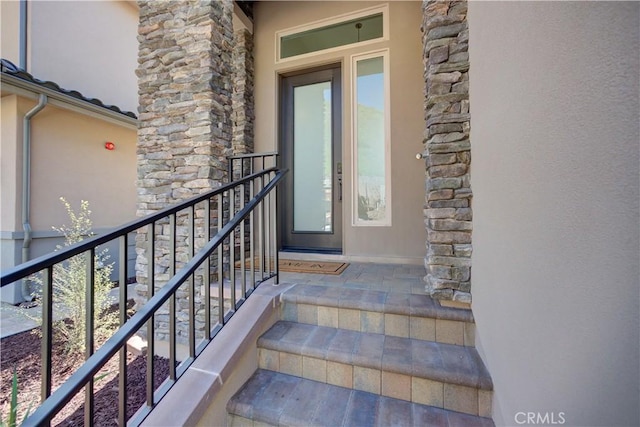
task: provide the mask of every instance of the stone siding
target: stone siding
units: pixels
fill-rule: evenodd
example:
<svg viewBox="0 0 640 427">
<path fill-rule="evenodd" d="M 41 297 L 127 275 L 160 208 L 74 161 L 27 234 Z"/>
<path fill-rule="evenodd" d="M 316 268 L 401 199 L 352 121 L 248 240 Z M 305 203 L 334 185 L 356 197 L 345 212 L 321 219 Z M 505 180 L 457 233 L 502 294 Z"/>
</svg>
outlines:
<svg viewBox="0 0 640 427">
<path fill-rule="evenodd" d="M 425 74 L 425 110 L 426 128 L 424 138 L 424 155 L 426 162 L 426 196 L 424 213 L 427 233 L 427 255 L 425 259 L 426 275 L 426 291 L 434 298 L 471 302 L 471 252 L 472 221 L 470 175 L 470 142 L 469 77 L 467 1 L 441 1 L 423 0 L 423 20 L 421 29 L 423 34 L 423 57 Z"/>
<path fill-rule="evenodd" d="M 227 0 L 202 1 L 140 1 L 138 76 L 139 91 L 138 170 L 138 197 L 137 212 L 139 216 L 147 215 L 219 186 L 226 179 L 227 169 L 226 156 L 231 154 L 232 127 L 231 122 L 231 60 L 233 39 L 232 20 L 233 1 Z M 203 207 L 195 210 L 196 233 L 195 247 L 191 247 L 187 234 L 188 215 L 179 215 L 177 219 L 176 259 L 178 269 L 191 258 L 191 251 L 196 251 L 205 244 L 203 237 Z M 160 223 L 156 226 L 155 279 L 155 289 L 161 287 L 169 278 L 169 226 Z M 137 302 L 141 303 L 148 298 L 148 234 L 142 231 L 136 238 L 136 252 Z M 178 341 L 184 342 L 188 327 L 179 321 L 185 318 L 188 308 L 187 292 L 180 290 L 178 294 Z M 158 338 L 166 338 L 169 311 L 163 310 L 156 317 Z M 204 327 L 203 310 L 198 308 L 197 323 L 200 328 Z M 196 277 L 196 290 L 200 289 L 202 277 Z M 201 303 L 197 295 L 196 304 Z"/>
<path fill-rule="evenodd" d="M 232 114 L 233 137 L 232 144 L 234 154 L 242 154 L 254 152 L 254 70 L 253 47 L 253 35 L 245 29 L 234 32 L 234 43 L 232 59 L 233 65 L 233 81 Z"/>
</svg>

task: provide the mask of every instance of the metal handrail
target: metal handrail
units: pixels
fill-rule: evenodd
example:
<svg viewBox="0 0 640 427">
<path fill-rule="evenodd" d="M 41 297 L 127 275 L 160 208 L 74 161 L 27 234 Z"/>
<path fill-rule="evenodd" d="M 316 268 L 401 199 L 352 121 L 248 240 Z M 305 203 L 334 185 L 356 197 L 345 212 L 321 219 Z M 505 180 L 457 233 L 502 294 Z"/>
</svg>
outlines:
<svg viewBox="0 0 640 427">
<path fill-rule="evenodd" d="M 232 155 L 227 157 L 228 160 L 239 159 L 254 158 L 252 159 L 266 157 L 279 156 L 279 153 L 275 151 L 271 152 L 251 153 L 249 153 Z"/>
<path fill-rule="evenodd" d="M 34 274 L 48 267 L 80 254 L 94 247 L 107 243 L 120 237 L 180 211 L 191 205 L 201 202 L 223 193 L 240 184 L 247 183 L 269 172 L 277 171 L 276 167 L 272 167 L 223 185 L 209 192 L 193 197 L 177 205 L 164 209 L 140 219 L 135 220 L 104 234 L 94 236 L 83 240 L 60 251 L 47 254 L 3 271 L 0 276 L 0 288 Z"/>
<path fill-rule="evenodd" d="M 253 174 L 255 169 L 263 170 L 268 167 L 278 167 L 279 152 L 274 151 L 272 152 L 250 153 L 232 155 L 227 157 L 228 161 L 228 180 L 233 181 L 243 178 L 248 174 Z M 240 169 L 236 175 L 236 164 L 239 163 Z M 269 160 L 272 165 L 266 165 Z"/>
<path fill-rule="evenodd" d="M 126 362 L 122 362 L 126 354 L 126 342 L 146 323 L 151 334 L 148 355 L 147 376 L 152 380 L 147 385 L 147 405 L 142 407 L 136 415 L 133 424 L 139 424 L 219 331 L 250 294 L 244 282 L 245 265 L 244 238 L 241 243 L 241 265 L 243 286 L 241 299 L 236 301 L 234 270 L 234 237 L 238 226 L 244 234 L 245 221 L 258 209 L 264 213 L 265 202 L 275 209 L 277 194 L 272 198 L 270 194 L 287 172 L 272 168 L 250 175 L 147 217 L 132 222 L 103 235 L 90 238 L 56 253 L 43 256 L 3 272 L 0 276 L 2 287 L 43 270 L 47 271 L 43 293 L 43 326 L 45 321 L 51 322 L 51 277 L 54 265 L 85 252 L 93 255 L 96 247 L 112 240 L 125 238 L 131 232 L 156 222 L 169 216 L 175 227 L 175 214 L 189 207 L 192 213 L 196 204 L 217 197 L 220 216 L 223 194 L 229 193 L 231 212 L 235 212 L 234 201 L 234 192 L 237 187 L 243 200 L 245 186 L 249 184 L 251 199 L 248 203 L 241 202 L 242 208 L 221 228 L 219 219 L 217 234 L 174 275 L 157 293 L 153 294 L 154 284 L 150 276 L 151 297 L 128 321 L 122 313 L 122 306 L 126 301 L 126 291 L 121 290 L 121 326 L 96 352 L 90 355 L 83 365 L 50 395 L 51 366 L 46 374 L 43 360 L 43 396 L 47 398 L 24 422 L 25 426 L 48 425 L 58 412 L 85 386 L 92 391 L 94 375 L 119 351 L 121 359 L 120 368 L 120 410 L 119 423 L 126 424 Z M 225 239 L 229 241 L 232 307 L 227 316 L 223 312 L 223 307 L 219 306 L 220 322 L 214 329 L 210 329 L 209 312 L 207 316 L 205 343 L 195 350 L 195 333 L 190 332 L 190 356 L 180 364 L 180 372 L 175 372 L 175 329 L 170 345 L 170 376 L 157 391 L 153 391 L 153 315 L 168 301 L 175 305 L 175 292 L 188 280 L 193 288 L 192 276 L 201 265 L 208 265 L 212 253 L 218 249 L 219 305 L 223 302 L 222 250 Z M 277 254 L 277 223 L 274 212 L 268 219 L 261 217 L 261 234 L 269 233 L 269 227 L 273 227 L 272 237 L 276 242 L 273 249 Z M 93 420 L 92 396 L 88 392 L 85 401 L 85 423 Z M 51 355 L 51 338 L 43 332 L 43 357 Z M 274 277 L 278 283 L 278 268 L 276 263 L 266 277 L 262 274 L 262 281 Z M 257 180 L 262 184 L 259 192 L 253 196 L 253 183 Z M 251 237 L 251 271 L 254 276 L 253 237 Z M 263 252 L 260 271 L 265 269 L 264 260 L 270 257 Z M 209 288 L 205 287 L 207 310 L 209 310 Z M 149 262 L 154 263 L 152 251 Z M 267 184 L 264 177 L 272 177 Z M 250 233 L 254 230 L 251 224 Z"/>
</svg>

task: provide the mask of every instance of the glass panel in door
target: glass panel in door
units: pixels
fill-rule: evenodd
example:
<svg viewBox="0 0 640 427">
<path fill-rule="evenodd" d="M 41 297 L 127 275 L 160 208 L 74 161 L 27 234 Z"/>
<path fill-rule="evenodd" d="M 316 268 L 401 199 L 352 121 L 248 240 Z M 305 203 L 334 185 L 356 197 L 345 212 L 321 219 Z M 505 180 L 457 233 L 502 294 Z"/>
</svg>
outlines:
<svg viewBox="0 0 640 427">
<path fill-rule="evenodd" d="M 293 204 L 293 232 L 332 232 L 332 146 L 331 123 L 331 82 L 323 82 L 313 84 L 295 87 L 293 99 L 294 105 L 294 127 L 293 150 L 294 161 L 293 180 L 294 191 Z"/>
</svg>

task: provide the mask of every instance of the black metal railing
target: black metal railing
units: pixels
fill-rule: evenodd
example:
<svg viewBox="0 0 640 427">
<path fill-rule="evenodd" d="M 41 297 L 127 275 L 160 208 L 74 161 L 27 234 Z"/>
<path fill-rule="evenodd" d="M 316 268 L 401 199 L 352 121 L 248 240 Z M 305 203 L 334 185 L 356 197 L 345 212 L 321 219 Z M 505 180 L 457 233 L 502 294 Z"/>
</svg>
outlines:
<svg viewBox="0 0 640 427">
<path fill-rule="evenodd" d="M 0 283 L 3 287 L 41 272 L 42 280 L 42 403 L 24 422 L 25 426 L 49 425 L 58 412 L 85 387 L 84 413 L 86 426 L 93 424 L 94 376 L 119 352 L 119 375 L 118 379 L 119 409 L 118 424 L 138 426 L 259 284 L 272 278 L 278 284 L 278 235 L 276 215 L 277 197 L 276 186 L 287 172 L 271 167 L 259 172 L 253 172 L 219 188 L 120 227 L 106 234 L 89 238 L 65 249 L 33 260 L 2 272 Z M 54 293 L 53 286 L 54 266 L 82 254 L 87 258 L 86 337 L 87 360 L 56 390 L 52 390 L 52 361 Z M 94 352 L 93 324 L 97 321 L 94 309 L 92 285 L 95 272 L 96 247 L 115 240 L 119 242 L 119 329 Z M 146 325 L 147 344 L 146 385 L 146 402 L 133 416 L 127 415 L 127 341 Z M 128 234 L 136 232 L 146 250 L 147 301 L 132 315 L 127 314 Z M 154 387 L 154 360 L 156 328 L 155 315 L 167 304 L 169 313 L 169 375 L 158 387 Z M 187 287 L 188 319 L 188 356 L 178 363 L 177 291 Z M 169 241 L 168 281 L 164 284 L 158 279 L 156 258 L 159 254 L 158 241 Z M 182 242 L 187 244 L 188 260 L 177 261 L 176 248 Z M 201 339 L 197 339 L 196 315 L 204 309 Z M 211 303 L 217 303 L 217 316 Z M 201 288 L 196 287 L 197 280 L 201 282 Z"/>
<path fill-rule="evenodd" d="M 279 167 L 278 161 L 279 157 L 278 152 L 266 152 L 262 153 L 257 153 L 239 154 L 228 157 L 228 177 L 229 181 L 233 181 L 242 178 L 251 174 L 258 170 L 264 170 L 273 167 Z"/>
</svg>

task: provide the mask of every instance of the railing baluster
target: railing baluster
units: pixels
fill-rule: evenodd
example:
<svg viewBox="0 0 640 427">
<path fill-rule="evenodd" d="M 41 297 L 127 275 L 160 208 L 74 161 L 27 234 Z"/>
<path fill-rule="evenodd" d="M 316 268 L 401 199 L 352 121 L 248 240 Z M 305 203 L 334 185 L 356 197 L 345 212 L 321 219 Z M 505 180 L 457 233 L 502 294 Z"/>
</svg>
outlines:
<svg viewBox="0 0 640 427">
<path fill-rule="evenodd" d="M 250 258 L 250 270 L 252 285 L 252 289 L 255 289 L 256 285 L 255 284 L 256 280 L 255 279 L 255 236 L 254 211 L 252 210 L 249 215 L 249 230 L 250 242 L 249 240 L 250 248 L 249 252 Z M 254 187 L 256 181 L 252 180 L 248 183 L 249 187 L 249 198 L 253 200 L 254 194 Z M 253 159 L 251 162 L 251 169 L 253 164 Z"/>
<path fill-rule="evenodd" d="M 147 343 L 146 390 L 146 404 L 150 407 L 154 407 L 154 365 L 153 360 L 155 352 L 155 330 L 154 317 L 152 314 L 147 323 Z M 148 231 L 148 298 L 151 299 L 155 293 L 155 222 L 149 224 Z"/>
<path fill-rule="evenodd" d="M 128 285 L 128 246 L 127 233 L 119 237 L 119 316 L 120 328 L 126 323 L 127 319 Z M 119 352 L 118 401 L 119 410 L 118 415 L 118 426 L 126 426 L 127 416 L 127 392 L 126 388 L 127 368 L 127 347 L 123 346 Z"/>
<path fill-rule="evenodd" d="M 174 292 L 169 300 L 169 376 L 170 380 L 176 380 L 176 296 Z M 176 214 L 169 215 L 169 277 L 175 276 L 176 266 Z"/>
<path fill-rule="evenodd" d="M 267 272 L 267 276 L 271 276 L 272 266 L 272 259 L 270 239 L 270 194 L 268 194 L 264 201 L 265 207 L 264 211 L 265 215 L 264 225 L 265 223 L 265 245 Z M 265 177 L 263 174 L 263 189 L 266 185 L 264 181 Z"/>
<path fill-rule="evenodd" d="M 211 310 L 210 288 L 211 284 L 210 280 L 211 270 L 211 256 L 206 258 L 204 272 L 204 278 L 203 282 L 204 286 L 205 314 L 205 340 L 208 342 L 211 338 L 211 322 L 210 318 Z M 209 242 L 211 238 L 211 213 L 210 198 L 204 201 L 204 220 L 205 224 L 204 229 L 204 234 L 205 244 Z"/>
<path fill-rule="evenodd" d="M 275 244 L 275 218 L 274 200 L 275 200 L 273 192 L 268 195 L 270 206 L 269 212 L 270 224 L 269 230 L 270 232 L 270 241 L 269 239 L 271 250 L 271 256 L 273 261 L 272 264 L 271 275 L 274 275 L 276 270 L 275 263 L 277 259 L 277 248 Z"/>
<path fill-rule="evenodd" d="M 254 290 L 256 286 L 255 257 L 255 225 L 254 210 L 252 210 L 249 217 L 250 229 L 250 267 L 251 273 L 252 287 Z M 248 183 L 250 194 L 250 199 L 252 199 L 255 192 L 255 180 L 253 179 Z M 254 164 L 255 158 L 250 158 L 249 165 L 249 174 L 252 175 L 254 170 Z"/>
<path fill-rule="evenodd" d="M 189 354 L 193 359 L 195 356 L 195 325 L 195 287 L 194 274 L 190 275 L 187 282 L 188 290 L 188 301 L 189 303 L 188 312 L 189 334 L 188 332 L 189 342 Z M 188 235 L 189 259 L 192 259 L 195 253 L 195 248 L 194 211 L 194 206 L 192 205 L 188 210 Z"/>
<path fill-rule="evenodd" d="M 85 289 L 85 355 L 86 359 L 90 358 L 94 351 L 94 336 L 95 306 L 94 302 L 95 266 L 95 248 L 91 248 L 85 255 L 86 268 Z M 84 424 L 88 426 L 93 425 L 94 401 L 94 379 L 92 376 L 85 387 L 84 420 Z"/>
<path fill-rule="evenodd" d="M 51 364 L 52 346 L 53 330 L 52 326 L 53 318 L 53 271 L 54 267 L 50 266 L 45 269 L 45 273 L 43 277 L 42 302 L 42 337 L 41 362 L 42 380 L 41 401 L 43 402 L 51 395 L 51 386 L 52 368 Z"/>
<path fill-rule="evenodd" d="M 236 294 L 235 290 L 236 286 L 235 281 L 235 236 L 236 230 L 234 229 L 229 236 L 229 265 L 230 287 L 231 308 L 234 312 L 237 308 L 236 303 Z M 229 218 L 235 217 L 235 190 L 233 186 L 229 191 Z"/>
<path fill-rule="evenodd" d="M 264 239 L 265 236 L 264 231 L 264 201 L 260 201 L 258 209 L 258 218 L 259 238 L 258 249 L 259 253 L 260 281 L 264 280 L 265 274 L 265 262 Z M 263 187 L 263 182 L 261 176 L 258 180 L 259 186 L 259 191 L 261 191 Z"/>
<path fill-rule="evenodd" d="M 218 263 L 217 267 L 218 271 L 218 321 L 221 326 L 224 325 L 224 268 L 223 263 L 224 247 L 224 243 L 217 248 L 218 256 Z M 218 202 L 217 211 L 217 231 L 219 232 L 223 227 L 223 204 L 224 200 L 223 193 L 220 193 L 217 198 Z"/>
<path fill-rule="evenodd" d="M 274 284 L 279 284 L 279 247 L 280 249 L 279 241 L 279 237 L 280 237 L 278 228 L 277 207 L 278 200 L 277 195 L 277 187 L 272 191 L 273 197 L 272 213 L 273 229 L 274 261 L 274 273 L 275 275 Z M 275 179 L 275 174 L 273 176 Z"/>
<path fill-rule="evenodd" d="M 247 286 L 246 287 L 245 248 L 245 220 L 242 220 L 240 224 L 240 261 L 241 287 L 241 299 L 245 299 Z M 245 185 L 241 183 L 240 188 L 240 202 L 239 209 L 242 210 L 245 205 Z"/>
</svg>

